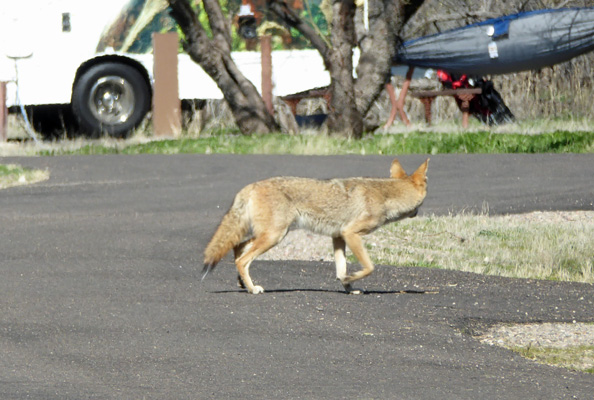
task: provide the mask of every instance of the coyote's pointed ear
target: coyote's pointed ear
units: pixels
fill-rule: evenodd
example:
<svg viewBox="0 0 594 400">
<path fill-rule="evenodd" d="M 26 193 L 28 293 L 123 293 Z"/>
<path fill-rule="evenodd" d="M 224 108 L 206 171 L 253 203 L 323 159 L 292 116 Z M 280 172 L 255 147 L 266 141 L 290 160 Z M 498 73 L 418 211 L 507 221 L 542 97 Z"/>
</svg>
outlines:
<svg viewBox="0 0 594 400">
<path fill-rule="evenodd" d="M 390 174 L 391 178 L 401 179 L 407 177 L 406 173 L 397 159 L 394 159 L 391 166 L 390 170 Z"/>
<path fill-rule="evenodd" d="M 426 174 L 428 166 L 429 159 L 427 159 L 411 176 L 412 181 L 417 185 L 421 185 L 426 183 L 427 179 L 426 178 Z"/>
</svg>

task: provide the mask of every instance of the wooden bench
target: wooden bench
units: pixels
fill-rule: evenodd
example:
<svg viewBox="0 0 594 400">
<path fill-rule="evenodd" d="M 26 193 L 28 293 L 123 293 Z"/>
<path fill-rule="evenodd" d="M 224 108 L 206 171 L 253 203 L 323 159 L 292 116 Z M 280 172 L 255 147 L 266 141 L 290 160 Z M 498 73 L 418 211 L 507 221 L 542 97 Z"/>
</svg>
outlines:
<svg viewBox="0 0 594 400">
<path fill-rule="evenodd" d="M 478 88 L 471 89 L 449 89 L 434 91 L 423 91 L 411 92 L 412 96 L 419 99 L 423 104 L 425 108 L 425 118 L 427 123 L 431 124 L 431 107 L 435 98 L 439 96 L 452 96 L 460 100 L 463 114 L 462 125 L 467 129 L 469 116 L 469 105 L 473 98 L 482 93 L 482 89 Z M 390 116 L 383 128 L 389 128 L 394 122 L 396 115 L 399 115 L 404 124 L 409 126 L 410 122 L 404 110 L 404 101 L 409 90 L 410 84 L 415 67 L 410 67 L 408 71 L 398 99 L 396 99 L 393 85 L 389 82 L 386 86 L 392 106 Z"/>
<path fill-rule="evenodd" d="M 302 99 L 309 98 L 323 98 L 326 102 L 328 106 L 330 106 L 331 98 L 331 93 L 328 86 L 324 87 L 316 88 L 293 94 L 280 97 L 284 102 L 288 104 L 291 109 L 293 115 L 295 116 L 297 112 L 297 107 L 299 103 Z"/>
<path fill-rule="evenodd" d="M 431 119 L 432 115 L 431 108 L 433 102 L 437 96 L 453 96 L 461 101 L 460 108 L 463 114 L 462 125 L 466 129 L 468 125 L 469 113 L 469 108 L 470 102 L 476 95 L 480 95 L 482 92 L 482 88 L 473 88 L 471 89 L 447 89 L 439 91 L 425 91 L 411 92 L 412 96 L 419 99 L 423 104 L 425 108 L 425 118 L 427 123 L 431 125 Z"/>
</svg>

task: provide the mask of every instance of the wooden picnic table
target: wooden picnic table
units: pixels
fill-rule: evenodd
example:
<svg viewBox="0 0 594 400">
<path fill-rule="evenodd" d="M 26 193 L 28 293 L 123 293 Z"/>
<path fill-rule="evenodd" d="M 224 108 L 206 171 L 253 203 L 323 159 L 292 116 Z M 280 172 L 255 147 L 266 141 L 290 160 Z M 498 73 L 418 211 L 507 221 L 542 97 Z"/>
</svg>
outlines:
<svg viewBox="0 0 594 400">
<path fill-rule="evenodd" d="M 431 123 L 432 114 L 431 110 L 432 104 L 436 97 L 441 96 L 451 96 L 457 98 L 460 102 L 460 108 L 463 114 L 462 125 L 466 129 L 468 125 L 470 103 L 474 97 L 482 93 L 482 88 L 464 88 L 462 89 L 450 89 L 427 91 L 419 91 L 411 92 L 411 96 L 419 99 L 423 104 L 425 108 L 425 117 L 427 124 Z M 392 106 L 390 116 L 383 128 L 389 128 L 392 124 L 398 114 L 405 125 L 409 126 L 410 122 L 404 110 L 404 102 L 409 90 L 412 77 L 414 71 L 414 67 L 410 67 L 407 72 L 406 78 L 403 84 L 398 99 L 396 99 L 395 92 L 393 85 L 389 82 L 386 86 Z"/>
</svg>

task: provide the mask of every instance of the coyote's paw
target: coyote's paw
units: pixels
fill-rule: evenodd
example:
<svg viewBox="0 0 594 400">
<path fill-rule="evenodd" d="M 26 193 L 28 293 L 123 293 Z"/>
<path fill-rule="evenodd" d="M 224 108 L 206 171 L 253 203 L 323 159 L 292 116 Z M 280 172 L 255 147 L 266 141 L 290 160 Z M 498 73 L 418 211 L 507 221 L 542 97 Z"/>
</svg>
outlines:
<svg viewBox="0 0 594 400">
<path fill-rule="evenodd" d="M 353 289 L 351 284 L 349 283 L 343 283 L 344 288 L 347 294 L 354 294 L 354 295 L 363 293 L 362 290 L 357 289 Z"/>
<path fill-rule="evenodd" d="M 255 286 L 252 288 L 254 289 L 249 292 L 252 294 L 259 294 L 264 292 L 264 291 L 263 287 L 259 286 Z"/>
<path fill-rule="evenodd" d="M 237 285 L 239 288 L 244 289 L 246 288 L 245 284 L 244 284 L 242 279 L 238 275 Z"/>
</svg>

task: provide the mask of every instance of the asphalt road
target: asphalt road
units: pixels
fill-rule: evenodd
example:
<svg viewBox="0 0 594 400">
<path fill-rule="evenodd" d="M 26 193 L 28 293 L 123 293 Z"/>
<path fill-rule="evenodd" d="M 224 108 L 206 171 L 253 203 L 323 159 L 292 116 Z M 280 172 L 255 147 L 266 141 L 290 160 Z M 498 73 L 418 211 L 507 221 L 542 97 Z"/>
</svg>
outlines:
<svg viewBox="0 0 594 400">
<path fill-rule="evenodd" d="M 30 158 L 0 158 L 0 163 L 15 162 L 25 166 L 50 169 L 51 179 L 38 185 L 0 190 L 0 399 L 202 399 L 206 398 L 403 399 L 592 399 L 594 375 L 536 364 L 504 349 L 481 344 L 472 335 L 497 322 L 594 321 L 594 286 L 585 284 L 509 279 L 402 266 L 381 266 L 359 285 L 367 291 L 365 295 L 346 296 L 333 278 L 332 264 L 300 262 L 254 262 L 254 276 L 268 291 L 256 297 L 237 290 L 235 270 L 228 257 L 206 281 L 200 284 L 201 252 L 236 191 L 249 182 L 274 175 L 295 175 L 325 178 L 344 176 L 387 176 L 391 157 L 330 156 L 326 157 L 189 155 L 185 156 L 101 156 Z M 454 155 L 430 157 L 428 195 L 422 212 L 439 214 L 488 208 L 491 214 L 523 212 L 535 210 L 594 210 L 594 155 Z M 412 172 L 426 157 L 406 156 L 400 158 L 406 170 Z"/>
</svg>

